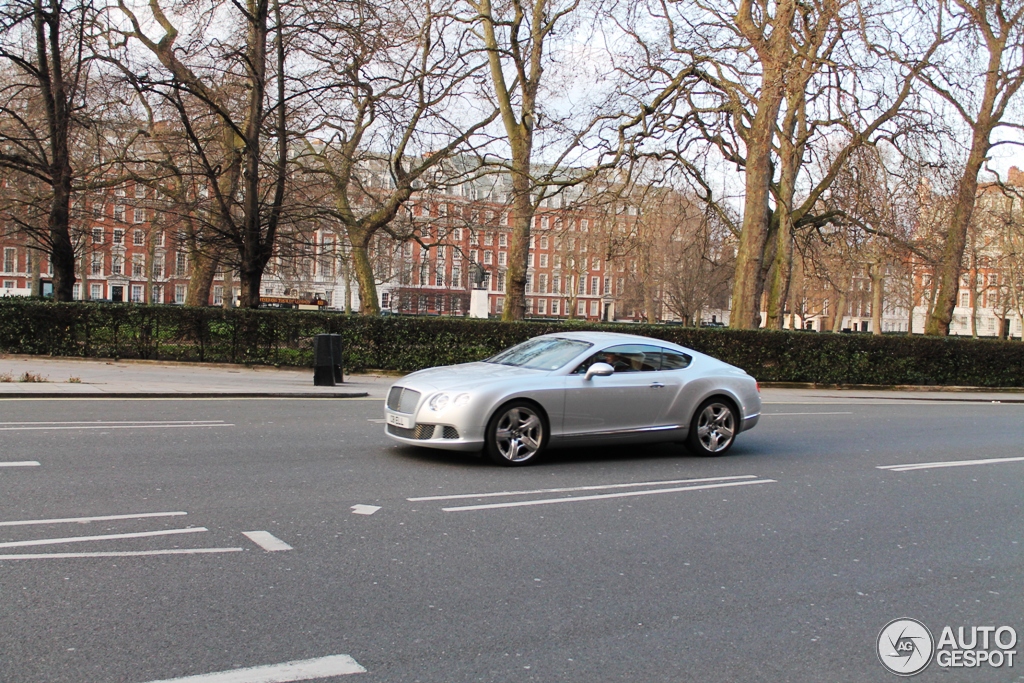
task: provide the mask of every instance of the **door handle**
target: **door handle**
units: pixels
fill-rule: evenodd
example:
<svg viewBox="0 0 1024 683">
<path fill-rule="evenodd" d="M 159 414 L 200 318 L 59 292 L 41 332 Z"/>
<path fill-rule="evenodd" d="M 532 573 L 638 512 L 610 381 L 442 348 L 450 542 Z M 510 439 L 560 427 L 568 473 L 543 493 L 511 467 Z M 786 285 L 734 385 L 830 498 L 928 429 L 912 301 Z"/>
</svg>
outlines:
<svg viewBox="0 0 1024 683">
<path fill-rule="evenodd" d="M 650 388 L 661 389 L 659 388 L 664 388 L 665 385 L 659 382 L 653 382 L 650 386 Z"/>
</svg>

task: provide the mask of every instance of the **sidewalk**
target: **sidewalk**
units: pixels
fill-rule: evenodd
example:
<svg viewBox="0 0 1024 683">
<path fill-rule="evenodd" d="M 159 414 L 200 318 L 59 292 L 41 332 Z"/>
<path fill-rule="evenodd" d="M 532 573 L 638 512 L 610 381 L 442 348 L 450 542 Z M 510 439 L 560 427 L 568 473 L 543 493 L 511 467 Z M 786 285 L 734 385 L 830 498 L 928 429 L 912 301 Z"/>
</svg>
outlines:
<svg viewBox="0 0 1024 683">
<path fill-rule="evenodd" d="M 56 358 L 47 356 L 0 355 L 0 399 L 27 398 L 115 398 L 138 397 L 161 398 L 188 397 L 236 398 L 271 397 L 300 398 L 345 398 L 366 397 L 383 399 L 399 374 L 345 374 L 345 383 L 332 387 L 313 386 L 313 368 L 249 367 L 225 364 L 182 363 L 157 361 Z M 765 403 L 804 403 L 808 404 L 926 402 L 988 403 L 1024 403 L 1024 392 L 952 387 L 838 388 L 762 384 L 762 398 Z M 20 381 L 28 373 L 46 381 Z"/>
<path fill-rule="evenodd" d="M 55 358 L 46 356 L 0 355 L 0 399 L 29 398 L 215 397 L 220 398 L 282 397 L 293 398 L 348 398 L 363 397 L 384 398 L 394 376 L 367 374 L 345 375 L 345 382 L 334 387 L 313 386 L 313 368 L 250 367 L 220 364 L 181 363 L 157 361 Z M 44 381 L 20 381 L 27 373 Z"/>
</svg>

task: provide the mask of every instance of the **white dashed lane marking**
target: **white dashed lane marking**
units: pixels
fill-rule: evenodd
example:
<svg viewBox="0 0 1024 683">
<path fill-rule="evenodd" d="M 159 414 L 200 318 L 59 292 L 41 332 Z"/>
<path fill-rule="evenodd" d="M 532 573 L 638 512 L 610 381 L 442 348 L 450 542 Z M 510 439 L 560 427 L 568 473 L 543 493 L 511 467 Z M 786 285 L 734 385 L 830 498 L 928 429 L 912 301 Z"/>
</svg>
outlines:
<svg viewBox="0 0 1024 683">
<path fill-rule="evenodd" d="M 266 531 L 249 531 L 242 534 L 265 550 L 269 552 L 284 551 L 294 549 L 289 545 Z"/>
<path fill-rule="evenodd" d="M 334 655 L 313 659 L 291 661 L 274 665 L 257 666 L 248 668 L 155 681 L 148 683 L 285 683 L 319 679 L 366 672 L 365 668 L 360 665 L 349 655 Z"/>
<path fill-rule="evenodd" d="M 183 555 L 240 552 L 244 549 L 238 547 L 230 548 L 167 549 L 163 550 L 137 551 L 80 552 L 76 553 L 51 553 L 29 554 L 0 555 L 0 560 L 53 559 L 92 558 L 149 556 L 162 555 Z"/>
<path fill-rule="evenodd" d="M 0 522 L 0 526 L 46 525 L 50 524 L 67 523 L 87 523 L 97 521 L 105 521 L 135 519 L 172 516 L 183 516 L 188 513 L 182 511 L 168 512 L 140 513 L 131 514 L 64 518 L 8 521 Z"/>
<path fill-rule="evenodd" d="M 351 509 L 354 514 L 365 515 L 371 515 L 382 508 L 380 506 L 376 506 L 361 504 L 351 506 Z"/>
<path fill-rule="evenodd" d="M 900 472 L 929 469 L 958 467 L 982 465 L 997 464 L 1024 461 L 1024 457 L 1012 457 L 1008 458 L 999 458 L 953 461 L 945 461 L 879 466 L 876 468 L 878 469 Z"/>
<path fill-rule="evenodd" d="M 37 461 L 8 461 L 6 462 L 0 462 L 0 467 L 37 467 L 41 464 Z"/>
<path fill-rule="evenodd" d="M 760 479 L 753 475 L 737 475 L 720 477 L 639 482 L 527 490 L 520 490 L 482 493 L 441 495 L 407 498 L 411 502 L 522 496 L 533 496 L 554 493 L 565 493 L 617 489 L 636 489 L 591 495 L 558 497 L 441 508 L 446 512 L 453 512 L 541 505 L 609 499 L 741 486 L 753 484 L 774 483 L 774 479 Z M 668 488 L 649 488 L 668 486 Z"/>
<path fill-rule="evenodd" d="M 52 430 L 91 430 L 173 428 L 198 428 L 231 427 L 236 425 L 219 420 L 189 420 L 185 421 L 104 421 L 78 422 L 0 422 L 0 431 L 29 431 Z"/>
<path fill-rule="evenodd" d="M 91 536 L 81 536 L 6 542 L 0 543 L 0 548 L 62 544 L 69 543 L 149 537 L 206 532 L 206 527 L 189 527 L 189 528 L 142 532 L 137 532 Z"/>
</svg>

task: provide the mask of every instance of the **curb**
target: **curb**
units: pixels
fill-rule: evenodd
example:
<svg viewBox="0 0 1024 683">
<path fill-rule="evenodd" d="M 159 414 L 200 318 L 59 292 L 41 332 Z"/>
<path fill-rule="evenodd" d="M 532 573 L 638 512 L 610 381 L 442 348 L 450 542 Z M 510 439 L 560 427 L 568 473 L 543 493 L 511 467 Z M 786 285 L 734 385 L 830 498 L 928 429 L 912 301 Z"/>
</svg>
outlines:
<svg viewBox="0 0 1024 683">
<path fill-rule="evenodd" d="M 881 391 L 974 393 L 1024 393 L 1024 387 L 987 387 L 965 386 L 925 385 L 882 385 L 860 384 L 834 384 L 807 382 L 762 382 L 758 384 L 765 388 L 834 390 Z M 966 399 L 935 399 L 939 400 L 968 400 Z"/>
</svg>

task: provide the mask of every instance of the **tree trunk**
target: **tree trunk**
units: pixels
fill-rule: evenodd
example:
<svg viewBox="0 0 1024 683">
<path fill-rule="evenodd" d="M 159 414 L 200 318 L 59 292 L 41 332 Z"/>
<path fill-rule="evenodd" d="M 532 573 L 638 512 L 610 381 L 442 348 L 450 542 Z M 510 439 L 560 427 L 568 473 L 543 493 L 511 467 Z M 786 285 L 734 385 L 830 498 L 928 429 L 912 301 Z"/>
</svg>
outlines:
<svg viewBox="0 0 1024 683">
<path fill-rule="evenodd" d="M 521 320 L 525 318 L 526 306 L 525 296 L 531 232 L 534 211 L 533 200 L 531 193 L 529 173 L 530 143 L 522 143 L 513 146 L 512 181 L 512 211 L 513 229 L 511 237 L 506 275 L 506 299 L 501 320 L 508 321 Z"/>
<path fill-rule="evenodd" d="M 353 240 L 351 250 L 351 259 L 358 285 L 360 301 L 360 315 L 379 315 L 380 311 L 373 268 L 369 256 L 367 244 Z"/>
<path fill-rule="evenodd" d="M 770 214 L 769 201 L 773 170 L 772 159 L 774 132 L 784 93 L 784 80 L 777 65 L 773 68 L 766 64 L 762 82 L 762 90 L 751 126 L 745 140 L 747 151 L 745 171 L 745 195 L 742 221 L 735 266 L 730 326 L 739 329 L 757 329 L 760 325 L 760 297 L 763 290 L 763 258 L 768 235 Z M 775 27 L 780 32 L 788 32 L 789 26 L 787 20 L 784 26 Z"/>
<path fill-rule="evenodd" d="M 848 301 L 848 295 L 846 290 L 839 292 L 839 298 L 836 307 L 836 311 L 831 330 L 834 333 L 840 333 L 842 330 L 842 322 L 845 315 L 845 311 Z"/>
<path fill-rule="evenodd" d="M 872 334 L 878 336 L 882 335 L 882 311 L 884 299 L 884 283 L 885 265 L 881 262 L 877 262 L 871 266 L 870 272 L 872 285 Z"/>
<path fill-rule="evenodd" d="M 184 306 L 207 306 L 210 302 L 210 294 L 213 280 L 218 264 L 219 259 L 210 256 L 198 250 L 191 250 L 190 257 L 192 264 L 192 269 Z"/>
</svg>

